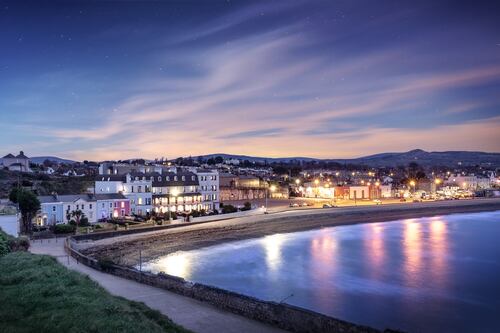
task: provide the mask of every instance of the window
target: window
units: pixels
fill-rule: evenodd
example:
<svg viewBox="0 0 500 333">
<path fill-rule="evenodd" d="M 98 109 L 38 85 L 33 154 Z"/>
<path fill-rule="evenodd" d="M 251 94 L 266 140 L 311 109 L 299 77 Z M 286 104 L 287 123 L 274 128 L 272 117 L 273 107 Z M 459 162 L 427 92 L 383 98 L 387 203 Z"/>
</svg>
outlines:
<svg viewBox="0 0 500 333">
<path fill-rule="evenodd" d="M 102 208 L 105 208 L 105 204 L 103 202 L 102 204 Z"/>
<path fill-rule="evenodd" d="M 118 207 L 118 203 L 116 202 L 114 202 L 114 207 L 117 208 Z"/>
<path fill-rule="evenodd" d="M 53 206 L 52 209 L 53 212 L 57 211 L 56 210 L 56 206 Z"/>
<path fill-rule="evenodd" d="M 168 175 L 166 178 L 167 181 L 170 181 L 170 177 Z"/>
<path fill-rule="evenodd" d="M 142 186 L 138 186 L 137 188 L 137 192 L 140 193 L 142 192 Z"/>
<path fill-rule="evenodd" d="M 190 178 L 194 181 L 195 180 L 195 176 L 194 175 Z"/>
<path fill-rule="evenodd" d="M 113 208 L 113 206 L 111 202 L 110 201 L 109 207 L 112 208 Z"/>
<path fill-rule="evenodd" d="M 178 177 L 176 176 L 174 176 L 174 181 L 177 181 L 178 179 Z"/>
<path fill-rule="evenodd" d="M 132 184 L 131 188 L 131 192 L 134 193 L 134 187 Z"/>
<path fill-rule="evenodd" d="M 160 175 L 158 178 L 158 181 L 161 181 L 162 179 Z"/>
<path fill-rule="evenodd" d="M 84 208 L 84 204 L 82 204 L 82 210 L 86 209 Z"/>
<path fill-rule="evenodd" d="M 143 203 L 143 199 L 142 198 L 138 198 L 138 205 L 142 205 Z"/>
<path fill-rule="evenodd" d="M 68 212 L 70 209 L 70 205 L 68 205 L 67 208 Z"/>
<path fill-rule="evenodd" d="M 125 208 L 125 202 L 122 201 L 121 204 L 121 208 Z"/>
<path fill-rule="evenodd" d="M 181 180 L 182 178 L 182 181 L 185 181 L 185 176 L 182 176 Z"/>
<path fill-rule="evenodd" d="M 92 209 L 92 204 L 89 204 L 89 209 Z"/>
</svg>

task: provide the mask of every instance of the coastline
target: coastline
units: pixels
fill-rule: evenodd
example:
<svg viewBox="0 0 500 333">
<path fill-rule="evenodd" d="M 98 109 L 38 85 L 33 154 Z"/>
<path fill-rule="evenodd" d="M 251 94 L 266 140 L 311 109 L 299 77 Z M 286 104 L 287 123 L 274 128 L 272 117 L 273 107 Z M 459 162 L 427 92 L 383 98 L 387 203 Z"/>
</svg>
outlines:
<svg viewBox="0 0 500 333">
<path fill-rule="evenodd" d="M 97 259 L 111 260 L 120 265 L 131 267 L 138 265 L 141 257 L 143 262 L 151 260 L 178 251 L 187 251 L 217 245 L 223 243 L 261 237 L 279 233 L 291 233 L 327 227 L 331 227 L 364 223 L 387 222 L 406 219 L 463 213 L 470 213 L 500 210 L 500 199 L 479 199 L 475 200 L 388 205 L 384 206 L 356 207 L 294 211 L 271 214 L 231 220 L 219 221 L 190 226 L 188 225 L 173 229 L 130 236 L 123 236 L 97 241 L 92 244 L 85 245 L 81 250 L 84 254 Z M 140 257 L 138 249 L 141 249 Z"/>
</svg>

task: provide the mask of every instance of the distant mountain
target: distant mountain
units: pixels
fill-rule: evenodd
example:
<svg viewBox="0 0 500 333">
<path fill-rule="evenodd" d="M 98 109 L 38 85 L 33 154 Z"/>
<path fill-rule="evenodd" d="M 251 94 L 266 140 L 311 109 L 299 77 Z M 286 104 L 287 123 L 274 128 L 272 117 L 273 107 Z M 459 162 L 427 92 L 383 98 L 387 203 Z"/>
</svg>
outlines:
<svg viewBox="0 0 500 333">
<path fill-rule="evenodd" d="M 279 158 L 259 157 L 243 155 L 238 155 L 219 153 L 221 154 L 211 154 L 199 156 L 205 159 L 214 158 L 219 156 L 225 159 L 229 159 L 248 160 L 252 162 L 263 162 L 267 161 L 269 163 L 276 162 L 280 162 L 301 161 L 309 161 L 320 160 L 320 159 L 305 157 L 289 157 Z M 192 158 L 199 158 L 197 156 Z"/>
<path fill-rule="evenodd" d="M 241 155 L 221 154 L 212 154 L 201 156 L 204 158 L 212 158 L 220 156 L 226 159 L 248 160 L 252 162 L 262 162 L 266 161 L 269 163 L 277 162 L 304 161 L 325 161 L 336 162 L 344 164 L 349 164 L 366 165 L 376 167 L 381 167 L 385 166 L 392 167 L 402 165 L 406 165 L 411 162 L 415 162 L 423 166 L 447 166 L 449 167 L 461 165 L 463 166 L 480 164 L 495 167 L 500 167 L 500 153 L 493 153 L 466 151 L 458 151 L 428 152 L 420 149 L 417 149 L 406 152 L 383 153 L 356 158 L 350 159 L 320 159 L 304 157 L 295 157 L 273 158 L 257 157 Z"/>
<path fill-rule="evenodd" d="M 77 163 L 77 162 L 72 160 L 59 158 L 60 157 L 48 156 L 38 156 L 36 157 L 30 157 L 30 161 L 33 163 L 37 164 L 41 164 L 46 160 L 61 164 L 62 163 L 66 164 L 70 164 Z"/>
</svg>

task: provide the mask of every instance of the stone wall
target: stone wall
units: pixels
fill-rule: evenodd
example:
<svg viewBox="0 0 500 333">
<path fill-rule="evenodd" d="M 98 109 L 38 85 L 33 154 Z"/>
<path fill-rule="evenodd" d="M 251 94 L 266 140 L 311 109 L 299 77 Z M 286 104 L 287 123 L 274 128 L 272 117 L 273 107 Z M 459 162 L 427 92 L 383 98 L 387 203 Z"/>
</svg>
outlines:
<svg viewBox="0 0 500 333">
<path fill-rule="evenodd" d="M 121 277 L 164 289 L 211 304 L 222 309 L 290 331 L 297 332 L 317 333 L 322 332 L 357 333 L 374 333 L 379 331 L 369 327 L 357 325 L 284 303 L 279 303 L 259 300 L 259 299 L 218 288 L 197 283 L 191 283 L 181 278 L 161 273 L 155 274 L 140 271 L 106 262 L 99 262 L 95 259 L 86 256 L 71 247 L 72 240 L 67 238 L 66 249 L 78 262 L 98 270 Z"/>
</svg>

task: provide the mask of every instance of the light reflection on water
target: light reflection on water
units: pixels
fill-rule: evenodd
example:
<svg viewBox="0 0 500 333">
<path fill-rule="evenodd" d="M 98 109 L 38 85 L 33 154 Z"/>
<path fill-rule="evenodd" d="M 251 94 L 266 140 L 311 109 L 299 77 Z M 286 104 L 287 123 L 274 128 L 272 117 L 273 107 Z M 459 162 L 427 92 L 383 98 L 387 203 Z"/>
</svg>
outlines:
<svg viewBox="0 0 500 333">
<path fill-rule="evenodd" d="M 379 328 L 397 328 L 412 332 L 446 332 L 495 331 L 500 323 L 500 248 L 498 241 L 500 234 L 500 212 L 493 213 L 461 214 L 429 218 L 403 220 L 395 222 L 347 226 L 287 234 L 278 234 L 261 238 L 230 243 L 193 251 L 175 253 L 146 264 L 144 269 L 181 276 L 189 280 L 217 286 L 268 300 L 279 301 L 287 297 L 287 302 L 346 320 Z"/>
</svg>

